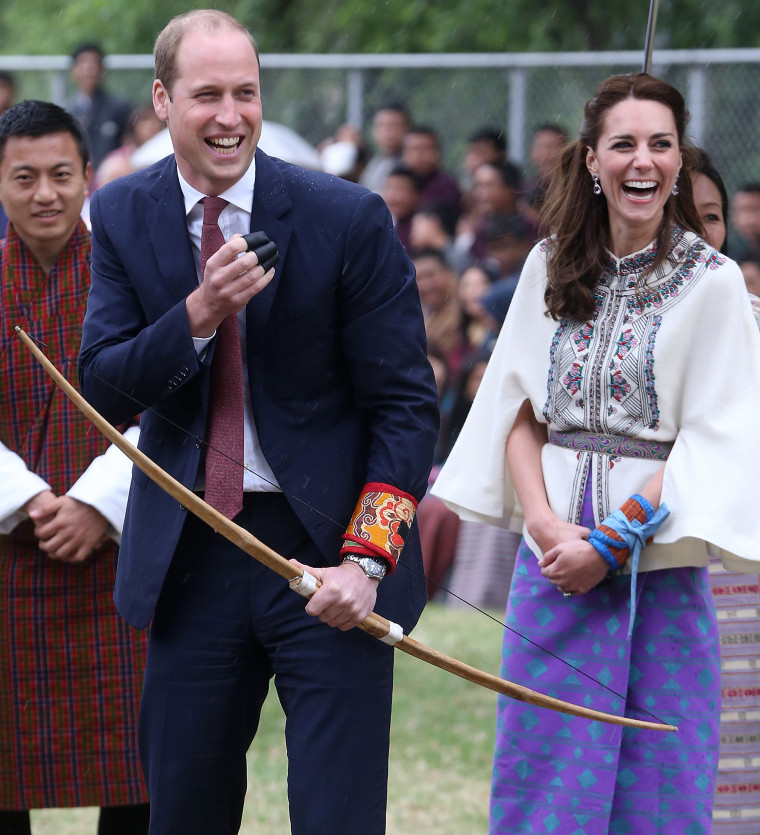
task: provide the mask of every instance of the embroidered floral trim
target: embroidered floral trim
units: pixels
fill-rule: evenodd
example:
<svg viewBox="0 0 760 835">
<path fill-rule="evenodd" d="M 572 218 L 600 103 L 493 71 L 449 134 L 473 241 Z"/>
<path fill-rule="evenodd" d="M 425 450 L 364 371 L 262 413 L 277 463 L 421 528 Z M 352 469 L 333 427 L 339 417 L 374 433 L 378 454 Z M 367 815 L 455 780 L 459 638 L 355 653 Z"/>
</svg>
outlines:
<svg viewBox="0 0 760 835">
<path fill-rule="evenodd" d="M 571 395 L 576 394 L 581 388 L 583 372 L 583 365 L 576 361 L 571 367 L 570 371 L 564 376 L 562 381 L 565 386 Z"/>
<path fill-rule="evenodd" d="M 416 513 L 417 502 L 411 495 L 397 491 L 391 486 L 378 483 L 369 483 L 363 489 L 346 532 L 343 537 L 346 543 L 341 552 L 356 552 L 355 544 L 363 552 L 379 556 L 391 563 L 390 571 L 395 568 Z"/>
<path fill-rule="evenodd" d="M 659 427 L 659 419 L 660 415 L 655 387 L 654 366 L 654 347 L 655 341 L 662 319 L 662 315 L 655 315 L 652 319 L 652 325 L 646 344 L 644 361 L 645 386 L 649 403 L 649 408 L 651 419 L 648 425 L 650 429 L 657 430 Z"/>
<path fill-rule="evenodd" d="M 562 320 L 556 330 L 550 346 L 549 366 L 549 370 L 547 382 L 547 400 L 544 406 L 543 411 L 544 416 L 550 421 L 550 409 L 555 370 L 556 366 L 556 351 L 569 324 L 569 320 Z"/>
<path fill-rule="evenodd" d="M 571 336 L 578 350 L 583 352 L 588 351 L 593 335 L 593 325 L 591 322 L 587 322 Z"/>
<path fill-rule="evenodd" d="M 631 392 L 631 387 L 627 380 L 624 378 L 620 369 L 615 368 L 610 371 L 610 394 L 618 403 L 622 402 L 624 397 Z"/>
</svg>

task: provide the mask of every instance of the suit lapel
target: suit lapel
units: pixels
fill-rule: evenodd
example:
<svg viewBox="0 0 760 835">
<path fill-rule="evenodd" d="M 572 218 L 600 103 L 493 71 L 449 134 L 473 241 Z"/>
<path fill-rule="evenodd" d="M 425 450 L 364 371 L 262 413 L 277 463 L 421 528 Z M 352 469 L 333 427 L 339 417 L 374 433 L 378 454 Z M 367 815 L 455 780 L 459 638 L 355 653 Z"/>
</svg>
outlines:
<svg viewBox="0 0 760 835">
<path fill-rule="evenodd" d="M 292 230 L 291 226 L 280 218 L 291 208 L 291 200 L 283 179 L 274 162 L 262 151 L 256 150 L 256 176 L 251 217 L 251 231 L 264 231 L 276 245 L 281 258 L 275 268 L 275 276 L 266 288 L 249 301 L 247 307 L 247 350 L 250 358 L 263 357 L 266 335 L 266 330 L 272 306 L 286 262 L 288 246 Z M 249 363 L 249 368 L 255 368 L 257 363 Z"/>
<path fill-rule="evenodd" d="M 176 173 L 174 157 L 170 156 L 150 193 L 154 201 L 153 205 L 146 213 L 146 222 L 150 241 L 162 278 L 162 282 L 175 302 L 187 296 L 198 284 L 197 272 L 187 228 L 187 224 L 182 193 Z"/>
</svg>

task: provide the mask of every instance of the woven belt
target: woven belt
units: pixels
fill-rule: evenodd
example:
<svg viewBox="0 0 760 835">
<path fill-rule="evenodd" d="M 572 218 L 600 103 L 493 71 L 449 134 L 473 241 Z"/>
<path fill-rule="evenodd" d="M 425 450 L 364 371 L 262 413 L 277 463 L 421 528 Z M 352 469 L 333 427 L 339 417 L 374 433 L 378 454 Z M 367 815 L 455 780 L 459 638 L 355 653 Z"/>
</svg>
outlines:
<svg viewBox="0 0 760 835">
<path fill-rule="evenodd" d="M 549 430 L 549 442 L 554 445 L 578 451 L 585 451 L 613 456 L 651 460 L 666 461 L 673 447 L 673 442 L 656 442 L 636 439 L 631 437 L 620 435 L 612 435 L 579 431 L 567 431 Z"/>
</svg>

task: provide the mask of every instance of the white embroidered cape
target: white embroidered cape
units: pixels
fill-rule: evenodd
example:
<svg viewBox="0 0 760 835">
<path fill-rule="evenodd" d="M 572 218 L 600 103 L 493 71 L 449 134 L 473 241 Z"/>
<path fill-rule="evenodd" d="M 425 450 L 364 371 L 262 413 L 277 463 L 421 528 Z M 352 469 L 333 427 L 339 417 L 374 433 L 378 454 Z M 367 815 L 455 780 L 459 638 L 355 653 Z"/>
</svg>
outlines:
<svg viewBox="0 0 760 835">
<path fill-rule="evenodd" d="M 674 228 L 669 259 L 636 290 L 637 280 L 655 258 L 655 244 L 621 260 L 612 256 L 595 292 L 596 310 L 588 322 L 555 321 L 545 314 L 547 240 L 535 246 L 525 265 L 504 326 L 465 425 L 432 491 L 463 518 L 521 530 L 522 514 L 505 462 L 505 444 L 520 406 L 527 398 L 537 419 L 553 429 L 624 435 L 657 443 L 675 442 L 665 467 L 662 500 L 672 512 L 641 556 L 639 570 L 707 564 L 710 553 L 719 553 L 729 571 L 760 571 L 760 507 L 757 474 L 760 470 L 760 446 L 756 441 L 760 418 L 760 339 L 739 267 L 691 233 Z M 663 462 L 571 450 L 549 444 L 542 451 L 542 466 L 549 504 L 557 517 L 578 523 L 586 479 L 591 477 L 595 524 L 645 485 Z M 538 553 L 535 543 L 527 535 L 528 544 Z"/>
</svg>

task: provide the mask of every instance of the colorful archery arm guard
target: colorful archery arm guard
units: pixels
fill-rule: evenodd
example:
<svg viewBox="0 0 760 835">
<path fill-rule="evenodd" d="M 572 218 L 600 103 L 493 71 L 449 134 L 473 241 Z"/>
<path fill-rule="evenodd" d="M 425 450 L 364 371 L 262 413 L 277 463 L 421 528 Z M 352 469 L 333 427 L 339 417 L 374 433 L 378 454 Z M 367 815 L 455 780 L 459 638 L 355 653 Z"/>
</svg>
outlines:
<svg viewBox="0 0 760 835">
<path fill-rule="evenodd" d="M 382 559 L 388 563 L 388 573 L 394 572 L 413 521 L 418 504 L 414 497 L 389 485 L 381 483 L 367 483 L 363 489 L 347 529 L 343 536 L 345 544 L 341 550 L 341 555 L 351 553 Z"/>
</svg>

